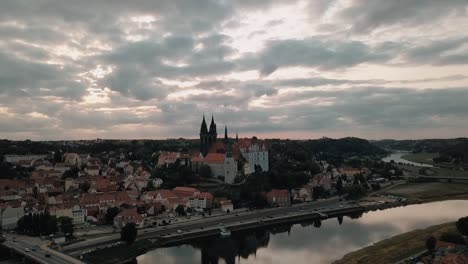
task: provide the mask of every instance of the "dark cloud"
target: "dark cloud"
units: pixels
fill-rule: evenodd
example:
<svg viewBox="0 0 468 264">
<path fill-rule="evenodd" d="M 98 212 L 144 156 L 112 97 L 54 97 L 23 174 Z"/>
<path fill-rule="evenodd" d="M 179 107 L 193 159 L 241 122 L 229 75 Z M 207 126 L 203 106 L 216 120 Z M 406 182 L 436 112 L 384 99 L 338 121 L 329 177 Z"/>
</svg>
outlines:
<svg viewBox="0 0 468 264">
<path fill-rule="evenodd" d="M 348 21 L 352 23 L 352 28 L 355 32 L 364 33 L 380 27 L 385 27 L 397 25 L 404 26 L 419 26 L 426 23 L 433 23 L 440 18 L 445 18 L 451 15 L 466 15 L 466 8 L 468 4 L 466 0 L 447 0 L 443 1 L 435 0 L 422 0 L 400 1 L 372 0 L 360 0 L 358 1 L 353 1 L 353 5 L 347 9 L 343 10 L 340 16 Z"/>
<path fill-rule="evenodd" d="M 324 70 L 351 67 L 366 62 L 375 63 L 380 62 L 384 62 L 390 59 L 390 55 L 383 52 L 379 53 L 375 52 L 370 46 L 358 41 L 341 41 L 325 40 L 318 38 L 310 38 L 303 40 L 277 40 L 268 42 L 266 47 L 260 54 L 252 55 L 254 57 L 244 62 L 247 65 L 254 65 L 260 68 L 260 75 L 267 76 L 281 67 L 298 66 L 312 67 Z"/>
<path fill-rule="evenodd" d="M 18 96 L 29 96 L 42 95 L 46 96 L 50 95 L 75 99 L 80 98 L 85 92 L 85 87 L 74 80 L 72 72 L 69 72 L 67 68 L 62 69 L 57 65 L 33 62 L 29 61 L 7 54 L 0 52 L 0 93 L 5 93 Z"/>
</svg>

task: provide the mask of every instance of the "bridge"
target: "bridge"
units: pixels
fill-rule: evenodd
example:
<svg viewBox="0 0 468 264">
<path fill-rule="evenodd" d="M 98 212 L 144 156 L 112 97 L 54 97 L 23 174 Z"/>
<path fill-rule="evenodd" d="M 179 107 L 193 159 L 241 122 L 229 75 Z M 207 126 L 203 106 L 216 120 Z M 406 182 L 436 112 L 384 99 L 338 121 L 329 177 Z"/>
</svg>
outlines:
<svg viewBox="0 0 468 264">
<path fill-rule="evenodd" d="M 6 235 L 6 241 L 2 245 L 10 249 L 11 254 L 16 254 L 22 256 L 24 260 L 28 260 L 34 263 L 45 264 L 85 264 L 79 260 L 67 255 L 57 251 L 48 248 L 42 243 L 38 242 L 38 238 L 31 238 L 27 237 L 23 239 L 17 239 L 13 236 L 9 235 Z"/>
</svg>

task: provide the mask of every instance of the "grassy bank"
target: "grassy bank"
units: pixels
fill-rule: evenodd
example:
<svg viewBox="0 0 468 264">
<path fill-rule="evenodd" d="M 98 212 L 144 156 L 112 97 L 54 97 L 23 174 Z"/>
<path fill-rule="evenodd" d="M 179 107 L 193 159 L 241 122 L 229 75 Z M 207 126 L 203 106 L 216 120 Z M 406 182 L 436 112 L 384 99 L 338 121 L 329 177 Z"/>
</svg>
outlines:
<svg viewBox="0 0 468 264">
<path fill-rule="evenodd" d="M 394 263 L 400 260 L 404 259 L 425 249 L 425 242 L 428 237 L 432 235 L 438 237 L 445 232 L 455 231 L 455 225 L 453 222 L 434 226 L 424 229 L 420 229 L 405 233 L 379 242 L 351 253 L 347 254 L 340 260 L 333 262 L 335 264 L 370 264 L 379 263 L 383 264 L 390 263 Z"/>
<path fill-rule="evenodd" d="M 464 195 L 468 195 L 468 183 L 458 183 L 436 182 L 427 182 L 425 183 L 413 183 L 401 184 L 389 189 L 382 192 L 382 194 L 400 196 L 412 199 L 427 200 L 439 200 L 446 199 L 452 197 Z"/>
<path fill-rule="evenodd" d="M 462 177 L 468 177 L 468 171 L 460 170 L 445 168 L 433 167 L 435 168 L 425 168 L 430 174 L 427 175 L 434 176 L 441 176 Z M 399 168 L 402 169 L 406 176 L 420 176 L 419 171 L 422 168 L 417 166 L 398 165 Z"/>
<path fill-rule="evenodd" d="M 418 163 L 429 164 L 434 164 L 433 159 L 434 157 L 438 157 L 438 154 L 436 153 L 408 153 L 404 155 L 400 158 L 407 160 Z"/>
</svg>

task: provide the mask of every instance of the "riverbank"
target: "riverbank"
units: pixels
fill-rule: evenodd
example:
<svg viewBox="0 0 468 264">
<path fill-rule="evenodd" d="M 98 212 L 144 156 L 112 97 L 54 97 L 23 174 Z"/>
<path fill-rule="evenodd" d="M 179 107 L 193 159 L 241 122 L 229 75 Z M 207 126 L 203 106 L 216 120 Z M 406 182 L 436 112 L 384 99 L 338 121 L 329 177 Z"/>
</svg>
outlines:
<svg viewBox="0 0 468 264">
<path fill-rule="evenodd" d="M 347 254 L 341 259 L 332 263 L 335 264 L 370 264 L 379 263 L 383 264 L 390 263 L 394 263 L 424 250 L 425 248 L 425 242 L 428 237 L 432 236 L 439 237 L 442 233 L 455 231 L 456 228 L 454 222 L 451 222 L 429 227 L 425 229 L 421 229 L 415 230 L 395 236 L 385 240 L 383 240 L 372 245 Z"/>
<path fill-rule="evenodd" d="M 401 156 L 402 159 L 417 163 L 425 164 L 434 165 L 434 163 L 433 159 L 436 157 L 438 157 L 438 154 L 436 153 L 406 153 Z"/>
<path fill-rule="evenodd" d="M 87 263 L 112 264 L 115 263 L 124 263 L 131 262 L 135 257 L 145 253 L 146 252 L 159 246 L 158 245 L 157 242 L 152 240 L 144 239 L 145 240 L 140 240 L 130 245 L 124 244 L 108 248 L 101 249 L 98 253 L 88 254 L 84 254 L 83 260 Z"/>
</svg>

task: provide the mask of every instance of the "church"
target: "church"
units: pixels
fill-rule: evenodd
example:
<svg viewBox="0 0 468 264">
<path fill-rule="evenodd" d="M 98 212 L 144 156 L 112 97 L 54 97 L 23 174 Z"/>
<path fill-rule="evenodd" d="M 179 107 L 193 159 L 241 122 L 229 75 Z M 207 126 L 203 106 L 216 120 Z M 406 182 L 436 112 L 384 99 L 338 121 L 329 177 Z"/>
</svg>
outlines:
<svg viewBox="0 0 468 264">
<path fill-rule="evenodd" d="M 211 169 L 214 177 L 222 176 L 226 183 L 233 183 L 235 178 L 239 175 L 239 170 L 245 175 L 252 174 L 255 170 L 255 165 L 259 165 L 263 171 L 269 171 L 268 156 L 268 150 L 265 144 L 261 141 L 254 138 L 250 139 L 246 138 L 239 139 L 237 133 L 235 139 L 229 138 L 228 133 L 227 126 L 224 127 L 224 138 L 218 139 L 217 127 L 213 115 L 208 129 L 204 114 L 200 128 L 200 142 L 199 153 L 197 157 L 192 157 L 192 167 L 196 171 L 203 165 L 208 165 Z M 242 163 L 242 167 L 238 166 Z"/>
</svg>

